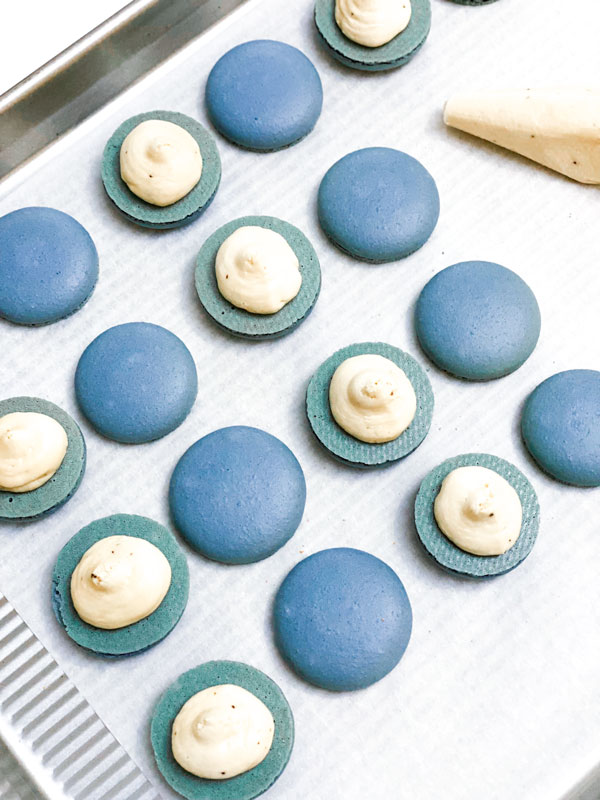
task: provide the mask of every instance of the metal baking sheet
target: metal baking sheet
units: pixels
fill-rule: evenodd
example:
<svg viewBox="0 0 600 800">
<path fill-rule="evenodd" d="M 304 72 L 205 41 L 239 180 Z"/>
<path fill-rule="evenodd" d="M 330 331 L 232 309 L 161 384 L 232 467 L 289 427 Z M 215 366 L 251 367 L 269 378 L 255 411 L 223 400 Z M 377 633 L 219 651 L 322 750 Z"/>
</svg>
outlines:
<svg viewBox="0 0 600 800">
<path fill-rule="evenodd" d="M 0 180 L 83 120 L 239 5 L 244 0 L 134 0 L 0 97 Z"/>
<path fill-rule="evenodd" d="M 439 800 L 588 800 L 600 796 L 596 774 L 600 749 L 600 605 L 598 513 L 599 491 L 565 487 L 544 476 L 527 456 L 518 434 L 519 413 L 525 396 L 545 377 L 562 369 L 600 366 L 597 308 L 600 295 L 597 235 L 600 194 L 486 144 L 446 130 L 441 121 L 442 103 L 453 90 L 472 86 L 580 83 L 596 73 L 598 8 L 589 0 L 576 0 L 549 13 L 547 0 L 504 0 L 481 9 L 433 0 L 433 31 L 421 53 L 402 70 L 366 76 L 339 67 L 318 47 L 309 0 L 251 0 L 0 185 L 0 214 L 24 205 L 50 204 L 73 214 L 91 231 L 101 254 L 101 279 L 92 300 L 76 316 L 47 328 L 30 330 L 0 323 L 0 395 L 38 394 L 60 404 L 80 421 L 89 447 L 89 468 L 79 493 L 61 512 L 38 524 L 1 526 L 0 587 L 166 799 L 173 796 L 153 767 L 148 731 L 151 710 L 161 692 L 185 669 L 212 658 L 242 659 L 264 670 L 282 686 L 296 715 L 297 738 L 292 760 L 268 798 Z M 201 435 L 228 423 L 263 426 L 290 445 L 304 467 L 309 489 L 304 523 L 287 546 L 266 561 L 246 567 L 223 567 L 187 551 L 192 580 L 190 602 L 180 624 L 162 644 L 135 658 L 109 663 L 77 650 L 54 621 L 49 602 L 51 567 L 62 544 L 89 520 L 115 512 L 142 513 L 169 525 L 166 492 L 171 471 L 182 452 Z M 313 59 L 323 79 L 326 105 L 315 132 L 292 149 L 267 155 L 244 152 L 219 139 L 224 179 L 213 205 L 197 223 L 180 231 L 153 233 L 130 226 L 115 213 L 104 195 L 98 172 L 103 144 L 124 117 L 155 108 L 177 109 L 207 122 L 201 95 L 210 66 L 232 45 L 255 37 L 278 38 L 301 47 Z M 398 668 L 380 683 L 360 693 L 335 695 L 309 687 L 284 666 L 273 644 L 270 625 L 272 599 L 285 573 L 305 555 L 335 544 L 368 549 L 392 565 L 404 581 L 413 604 L 415 622 L 412 643 Z M 365 473 L 338 465 L 316 445 L 303 414 L 304 391 L 310 375 L 332 351 L 353 341 L 384 340 L 412 352 L 428 368 L 437 401 L 432 429 L 422 446 L 406 460 L 386 470 Z M 511 460 L 530 477 L 540 497 L 543 524 L 533 553 L 514 573 L 482 584 L 458 580 L 441 572 L 420 550 L 412 520 L 412 506 L 421 478 L 444 457 L 483 450 Z M 192 289 L 194 258 L 205 238 L 221 224 L 245 214 L 273 214 L 300 226 L 314 243 L 323 264 L 323 290 L 312 315 L 292 336 L 270 343 L 244 343 L 219 332 L 203 314 Z M 412 325 L 413 303 L 426 280 L 449 263 L 472 258 L 494 260 L 518 271 L 535 290 L 544 316 L 541 341 L 526 366 L 499 382 L 472 384 L 455 380 L 430 367 L 418 348 Z M 73 373 L 81 351 L 94 336 L 112 324 L 136 319 L 164 324 L 184 339 L 196 359 L 201 390 L 193 413 L 177 431 L 156 443 L 133 447 L 104 441 L 80 418 L 73 396 Z M 325 170 L 345 152 L 368 145 L 393 145 L 421 159 L 437 180 L 443 205 L 439 225 L 427 246 L 404 262 L 379 267 L 358 263 L 336 251 L 320 232 L 315 213 L 316 189 Z"/>
<path fill-rule="evenodd" d="M 63 800 L 158 800 L 159 795 L 48 652 L 4 596 L 0 592 L 0 797 L 9 800 Z"/>
</svg>

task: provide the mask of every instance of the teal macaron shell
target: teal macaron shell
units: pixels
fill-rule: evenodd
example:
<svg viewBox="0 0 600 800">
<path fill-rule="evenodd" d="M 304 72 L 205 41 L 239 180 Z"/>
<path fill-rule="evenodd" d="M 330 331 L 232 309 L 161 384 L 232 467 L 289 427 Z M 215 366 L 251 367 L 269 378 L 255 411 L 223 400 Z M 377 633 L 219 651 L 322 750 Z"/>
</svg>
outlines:
<svg viewBox="0 0 600 800">
<path fill-rule="evenodd" d="M 361 343 L 348 346 L 337 351 L 321 365 L 311 378 L 306 392 L 306 411 L 309 422 L 316 437 L 331 454 L 343 463 L 365 467 L 382 466 L 405 457 L 419 446 L 429 431 L 433 415 L 434 399 L 432 387 L 425 371 L 413 357 L 396 347 L 383 343 Z M 409 427 L 397 439 L 384 443 L 369 443 L 358 440 L 342 429 L 336 422 L 331 412 L 329 401 L 329 386 L 335 370 L 346 359 L 363 354 L 374 354 L 389 359 L 405 372 L 414 389 L 417 400 L 417 408 L 415 416 Z"/>
<path fill-rule="evenodd" d="M 146 517 L 126 514 L 116 514 L 93 521 L 82 529 L 67 542 L 58 555 L 52 578 L 52 606 L 57 619 L 71 639 L 83 648 L 103 656 L 126 656 L 143 651 L 157 643 L 168 635 L 180 619 L 187 603 L 189 588 L 189 574 L 186 558 L 175 538 L 164 526 Z M 146 618 L 122 628 L 111 630 L 97 628 L 83 621 L 76 612 L 71 599 L 70 585 L 72 573 L 87 550 L 98 541 L 113 535 L 122 535 L 145 539 L 159 549 L 169 561 L 172 577 L 168 592 L 158 608 Z"/>
<path fill-rule="evenodd" d="M 196 667 L 182 674 L 161 697 L 154 710 L 151 725 L 151 740 L 158 768 L 169 785 L 188 800 L 252 800 L 270 788 L 283 771 L 289 761 L 294 741 L 294 721 L 290 707 L 280 688 L 264 673 L 244 663 L 232 661 L 211 661 Z M 252 693 L 267 706 L 275 722 L 273 743 L 265 759 L 253 769 L 229 779 L 219 780 L 202 779 L 184 770 L 174 759 L 171 747 L 171 732 L 173 723 L 181 708 L 193 695 L 209 687 L 224 684 L 237 685 Z"/>
<path fill-rule="evenodd" d="M 310 313 L 319 295 L 321 284 L 321 271 L 318 257 L 312 245 L 303 232 L 288 222 L 269 216 L 248 216 L 231 221 L 214 232 L 203 245 L 198 256 L 195 274 L 195 285 L 201 303 L 208 315 L 222 328 L 234 335 L 249 339 L 260 340 L 280 337 L 293 331 Z M 239 228 L 245 226 L 255 226 L 274 231 L 284 237 L 298 258 L 302 281 L 299 293 L 277 313 L 265 315 L 252 313 L 232 305 L 219 291 L 215 270 L 215 261 L 218 250 L 225 240 Z"/>
<path fill-rule="evenodd" d="M 412 13 L 408 26 L 389 42 L 378 47 L 366 47 L 346 37 L 338 26 L 335 19 L 335 0 L 316 0 L 314 17 L 317 30 L 325 47 L 336 60 L 351 68 L 366 71 L 378 71 L 392 69 L 402 66 L 415 56 L 427 38 L 431 25 L 431 9 L 430 0 L 412 0 Z"/>
<path fill-rule="evenodd" d="M 143 227 L 155 229 L 164 229 L 175 228 L 192 222 L 210 205 L 217 191 L 221 177 L 221 162 L 214 138 L 205 127 L 189 116 L 176 112 L 159 110 L 139 114 L 124 121 L 110 138 L 105 148 L 102 161 L 102 178 L 107 195 L 119 211 L 130 221 Z M 120 164 L 120 152 L 123 142 L 128 134 L 141 123 L 150 120 L 159 120 L 171 122 L 183 128 L 192 135 L 199 147 L 202 158 L 202 173 L 199 181 L 189 193 L 173 204 L 163 207 L 153 205 L 141 199 L 130 190 L 121 177 Z"/>
<path fill-rule="evenodd" d="M 447 459 L 428 474 L 422 482 L 415 501 L 415 522 L 419 538 L 429 555 L 445 570 L 459 576 L 474 578 L 487 578 L 504 574 L 517 567 L 530 553 L 536 541 L 540 522 L 540 508 L 535 490 L 524 474 L 509 462 L 490 454 L 470 453 Z M 520 534 L 515 544 L 504 554 L 495 556 L 480 556 L 463 551 L 447 538 L 438 527 L 434 513 L 434 503 L 445 477 L 455 469 L 467 466 L 481 466 L 494 471 L 506 479 L 518 494 L 522 508 L 522 524 Z"/>
<path fill-rule="evenodd" d="M 86 445 L 79 426 L 68 414 L 55 404 L 39 398 L 29 397 L 16 397 L 0 401 L 0 417 L 17 412 L 31 412 L 43 414 L 53 418 L 61 425 L 67 434 L 68 442 L 67 450 L 62 463 L 51 479 L 38 488 L 29 492 L 19 493 L 0 490 L 0 520 L 24 520 L 38 518 L 56 510 L 71 498 L 79 487 L 85 471 L 86 461 Z"/>
</svg>

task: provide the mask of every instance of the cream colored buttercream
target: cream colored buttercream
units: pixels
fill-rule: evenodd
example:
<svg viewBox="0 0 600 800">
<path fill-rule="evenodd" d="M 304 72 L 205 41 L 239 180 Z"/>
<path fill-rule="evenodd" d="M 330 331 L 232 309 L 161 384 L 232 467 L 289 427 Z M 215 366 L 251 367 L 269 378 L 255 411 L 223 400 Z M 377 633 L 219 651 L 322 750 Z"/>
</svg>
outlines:
<svg viewBox="0 0 600 800">
<path fill-rule="evenodd" d="M 171 740 L 173 757 L 184 770 L 205 779 L 225 780 L 250 770 L 264 760 L 272 745 L 275 724 L 270 711 L 260 699 L 242 687 L 230 684 L 211 686 L 195 694 L 183 705 L 173 723 Z"/>
<path fill-rule="evenodd" d="M 120 152 L 120 167 L 122 179 L 134 194 L 147 202 L 160 207 L 171 205 L 188 194 L 200 179 L 202 171 L 202 159 L 199 147 L 195 139 L 184 128 L 171 122 L 162 120 L 146 120 L 135 127 L 123 141 Z"/>
<path fill-rule="evenodd" d="M 372 48 L 381 46 L 392 40 L 408 26 L 412 12 L 410 0 L 336 0 L 335 13 L 336 23 L 346 37 L 355 42 L 364 46 Z"/>
<path fill-rule="evenodd" d="M 501 475 L 490 469 L 478 466 L 468 466 L 455 469 L 446 476 L 434 503 L 434 515 L 439 528 L 458 548 L 475 555 L 486 556 L 501 555 L 513 547 L 520 534 L 522 519 L 522 506 L 517 492 Z"/>
<path fill-rule="evenodd" d="M 160 549 L 145 539 L 126 535 L 114 535 L 99 540 L 85 552 L 71 576 L 71 597 L 76 611 L 83 620 L 94 627 L 111 630 L 121 628 L 146 618 L 158 608 L 169 590 L 171 579 L 171 568 L 169 562 Z"/>
<path fill-rule="evenodd" d="M 221 245 L 216 256 L 215 267 L 218 287 L 221 294 L 235 306 L 257 314 L 272 314 L 280 310 L 298 294 L 302 281 L 298 258 L 285 238 L 277 232 L 258 226 L 244 226 L 235 230 Z"/>
<path fill-rule="evenodd" d="M 63 461 L 68 447 L 68 437 L 62 426 L 50 416 L 35 412 L 13 412 L 0 418 L 0 490 L 21 493 L 32 491 L 43 485 L 56 473 Z"/>
<path fill-rule="evenodd" d="M 543 88 L 488 90 L 473 90 L 456 94 L 449 99 L 444 109 L 444 120 L 447 125 L 491 142 L 528 158 L 582 183 L 600 184 L 600 88 L 579 87 Z"/>
<path fill-rule="evenodd" d="M 396 439 L 411 424 L 416 412 L 416 397 L 414 389 L 406 375 L 393 361 L 378 355 L 367 354 L 348 358 L 339 365 L 330 381 L 329 396 L 330 408 L 335 421 L 349 434 L 362 441 L 372 443 L 382 443 Z"/>
</svg>

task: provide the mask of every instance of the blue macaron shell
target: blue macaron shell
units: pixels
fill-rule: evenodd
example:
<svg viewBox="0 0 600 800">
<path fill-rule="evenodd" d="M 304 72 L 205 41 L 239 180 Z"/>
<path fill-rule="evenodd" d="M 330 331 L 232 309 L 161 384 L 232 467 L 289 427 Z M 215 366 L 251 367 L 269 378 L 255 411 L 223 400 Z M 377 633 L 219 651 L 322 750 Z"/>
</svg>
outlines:
<svg viewBox="0 0 600 800">
<path fill-rule="evenodd" d="M 262 430 L 243 426 L 234 426 L 214 431 L 193 444 L 180 459 L 172 475 L 169 494 L 170 509 L 175 525 L 190 545 L 208 558 L 230 564 L 250 563 L 266 558 L 287 542 L 301 522 L 306 498 L 306 486 L 302 468 L 291 450 L 280 440 Z"/>
<path fill-rule="evenodd" d="M 98 278 L 98 254 L 92 238 L 84 227 L 71 216 L 54 208 L 40 207 L 29 207 L 16 210 L 0 218 L 0 317 L 19 324 L 34 326 L 52 323 L 71 315 L 85 304 L 93 291 Z"/>
<path fill-rule="evenodd" d="M 136 322 L 115 326 L 105 331 L 90 343 L 80 358 L 75 375 L 75 393 L 81 410 L 98 432 L 111 439 L 127 443 L 140 443 L 155 440 L 169 433 L 181 424 L 191 410 L 197 394 L 197 375 L 193 358 L 184 343 L 175 335 L 161 326 L 143 322 Z"/>
<path fill-rule="evenodd" d="M 469 261 L 455 264 L 436 274 L 424 287 L 418 299 L 415 314 L 416 332 L 422 348 L 432 361 L 442 369 L 459 377 L 471 380 L 488 380 L 504 376 L 519 368 L 533 352 L 539 337 L 541 325 L 540 310 L 532 290 L 516 273 L 498 264 L 484 261 Z"/>
<path fill-rule="evenodd" d="M 371 147 L 352 152 L 335 163 L 324 176 L 318 191 L 318 215 L 323 232 L 342 250 L 360 259 L 376 263 L 394 261 L 405 257 L 422 247 L 432 233 L 438 221 L 440 206 L 439 196 L 434 179 L 420 162 L 405 153 L 391 148 Z"/>
<path fill-rule="evenodd" d="M 282 42 L 271 40 L 255 40 L 238 45 L 223 55 L 210 72 L 206 86 L 205 99 L 207 111 L 215 127 L 229 140 L 248 149 L 263 151 L 274 151 L 288 146 L 305 137 L 314 127 L 321 113 L 323 94 L 320 77 L 311 61 L 298 49 Z"/>
<path fill-rule="evenodd" d="M 522 435 L 527 448 L 543 470 L 561 482 L 582 487 L 600 486 L 600 372 L 595 370 L 577 369 L 555 374 L 540 384 L 527 399 L 522 416 Z"/>
<path fill-rule="evenodd" d="M 364 551 L 350 548 L 334 548 L 318 552 L 297 564 L 283 581 L 275 599 L 273 619 L 277 646 L 285 659 L 299 675 L 309 682 L 328 690 L 343 691 L 363 688 L 381 679 L 395 667 L 407 648 L 412 628 L 412 610 L 405 588 L 396 573 L 383 561 Z"/>
</svg>

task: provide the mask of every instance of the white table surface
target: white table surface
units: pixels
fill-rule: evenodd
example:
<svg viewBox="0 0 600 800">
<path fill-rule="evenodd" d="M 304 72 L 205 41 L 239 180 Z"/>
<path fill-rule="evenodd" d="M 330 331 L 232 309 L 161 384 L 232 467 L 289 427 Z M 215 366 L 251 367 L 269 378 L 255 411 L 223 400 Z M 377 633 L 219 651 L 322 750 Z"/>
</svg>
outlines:
<svg viewBox="0 0 600 800">
<path fill-rule="evenodd" d="M 13 3 L 5 0 L 2 4 L 2 21 L 0 27 L 0 95 L 127 4 L 124 0 L 22 0 Z"/>
</svg>

